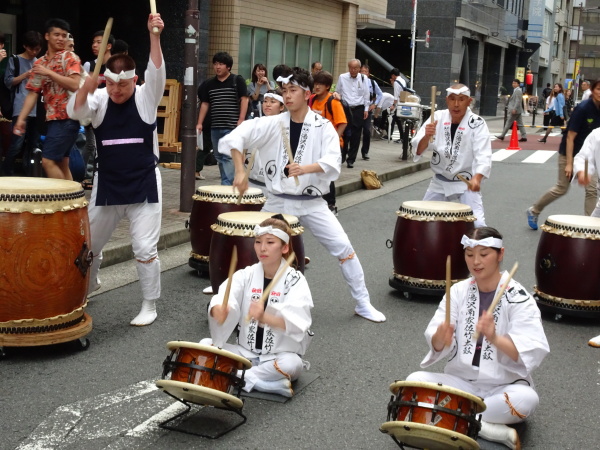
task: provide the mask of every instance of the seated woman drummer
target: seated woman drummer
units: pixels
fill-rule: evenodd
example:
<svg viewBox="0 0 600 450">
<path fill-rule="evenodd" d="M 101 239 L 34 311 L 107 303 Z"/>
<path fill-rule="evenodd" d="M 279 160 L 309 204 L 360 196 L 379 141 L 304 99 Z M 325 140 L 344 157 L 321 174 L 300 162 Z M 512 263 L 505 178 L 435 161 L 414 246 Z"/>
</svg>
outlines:
<svg viewBox="0 0 600 450">
<path fill-rule="evenodd" d="M 245 392 L 254 390 L 291 397 L 293 393 L 291 382 L 297 379 L 308 364 L 302 357 L 307 349 L 310 337 L 312 298 L 307 282 L 302 273 L 286 265 L 286 260 L 292 252 L 291 229 L 281 214 L 267 219 L 255 228 L 255 240 L 254 247 L 259 263 L 234 272 L 227 307 L 222 307 L 227 281 L 219 287 L 219 292 L 212 299 L 209 306 L 209 323 L 212 339 L 203 339 L 200 344 L 214 345 L 249 359 L 253 365 L 245 374 Z M 225 343 L 232 333 L 238 327 L 237 345 Z M 273 284 L 265 302 L 261 302 L 262 295 L 273 280 Z"/>
<path fill-rule="evenodd" d="M 453 285 L 450 291 L 450 322 L 446 322 L 446 297 L 442 301 L 424 333 L 430 349 L 420 366 L 425 368 L 448 356 L 443 374 L 422 371 L 411 374 L 406 380 L 439 383 L 453 387 L 483 398 L 487 408 L 482 414 L 480 438 L 501 443 L 512 449 L 520 449 L 519 436 L 515 429 L 506 425 L 522 422 L 533 413 L 539 402 L 531 376 L 532 371 L 538 367 L 549 352 L 549 347 L 542 325 L 540 312 L 532 296 L 517 282 L 511 279 L 505 291 L 491 315 L 488 311 L 496 294 L 509 277 L 509 273 L 499 271 L 504 255 L 502 235 L 492 227 L 480 227 L 461 239 L 465 252 L 465 258 L 471 277 Z M 478 340 L 473 339 L 476 331 L 479 335 Z"/>
</svg>

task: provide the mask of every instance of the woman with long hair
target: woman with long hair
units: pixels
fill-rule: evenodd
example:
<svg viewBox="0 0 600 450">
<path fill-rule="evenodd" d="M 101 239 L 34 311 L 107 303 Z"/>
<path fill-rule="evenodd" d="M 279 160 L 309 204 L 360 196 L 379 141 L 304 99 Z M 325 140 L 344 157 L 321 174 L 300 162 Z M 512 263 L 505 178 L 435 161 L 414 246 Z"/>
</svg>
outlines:
<svg viewBox="0 0 600 450">
<path fill-rule="evenodd" d="M 552 93 L 549 97 L 550 101 L 550 106 L 544 111 L 544 115 L 549 115 L 549 124 L 551 127 L 547 128 L 544 137 L 538 140 L 538 142 L 546 143 L 546 140 L 552 129 L 557 126 L 562 127 L 564 124 L 565 118 L 564 114 L 565 98 L 563 92 L 562 84 L 556 83 L 554 86 Z"/>
</svg>

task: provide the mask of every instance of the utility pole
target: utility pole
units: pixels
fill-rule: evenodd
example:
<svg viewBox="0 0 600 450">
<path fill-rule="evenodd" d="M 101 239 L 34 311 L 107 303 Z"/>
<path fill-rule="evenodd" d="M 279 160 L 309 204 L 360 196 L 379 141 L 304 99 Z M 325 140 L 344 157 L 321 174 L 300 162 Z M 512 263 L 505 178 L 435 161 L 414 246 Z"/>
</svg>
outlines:
<svg viewBox="0 0 600 450">
<path fill-rule="evenodd" d="M 199 41 L 198 42 L 200 25 L 198 5 L 198 0 L 189 0 L 188 9 L 185 14 L 185 27 L 184 62 L 185 66 L 181 123 L 182 127 L 181 179 L 180 184 L 180 212 L 191 212 L 193 204 L 193 196 L 195 192 L 195 163 L 197 140 L 196 124 L 198 115 L 197 110 L 196 92 L 198 63 Z"/>
</svg>

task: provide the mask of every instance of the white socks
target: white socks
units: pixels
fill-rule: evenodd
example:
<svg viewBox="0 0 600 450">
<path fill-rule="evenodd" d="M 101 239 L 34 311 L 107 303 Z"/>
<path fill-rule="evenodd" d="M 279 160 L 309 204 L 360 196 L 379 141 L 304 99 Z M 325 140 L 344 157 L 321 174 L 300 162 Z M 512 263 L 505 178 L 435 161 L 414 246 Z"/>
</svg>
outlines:
<svg viewBox="0 0 600 450">
<path fill-rule="evenodd" d="M 149 325 L 153 323 L 157 316 L 156 307 L 156 302 L 153 298 L 153 300 L 143 300 L 142 307 L 139 314 L 130 322 L 130 325 L 135 326 L 142 326 Z"/>
<path fill-rule="evenodd" d="M 593 347 L 595 347 L 600 348 L 600 335 L 589 340 L 588 344 Z"/>
<path fill-rule="evenodd" d="M 288 398 L 293 396 L 293 392 L 292 388 L 291 381 L 286 378 L 276 381 L 271 381 L 257 380 L 253 388 L 258 391 L 269 393 L 277 394 Z"/>
<path fill-rule="evenodd" d="M 369 302 L 365 303 L 357 304 L 355 310 L 355 314 L 373 322 L 385 322 L 386 318 L 384 314 L 375 309 Z"/>
<path fill-rule="evenodd" d="M 481 429 L 479 433 L 479 437 L 489 441 L 501 443 L 502 444 L 513 450 L 521 450 L 521 446 L 518 434 L 515 429 L 504 424 L 500 424 L 482 421 L 481 422 Z"/>
</svg>

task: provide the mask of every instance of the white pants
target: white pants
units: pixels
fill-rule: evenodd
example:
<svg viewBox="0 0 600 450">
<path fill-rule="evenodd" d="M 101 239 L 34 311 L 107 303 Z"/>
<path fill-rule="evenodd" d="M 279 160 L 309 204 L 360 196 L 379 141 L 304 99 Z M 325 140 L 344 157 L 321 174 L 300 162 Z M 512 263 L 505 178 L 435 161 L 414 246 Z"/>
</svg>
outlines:
<svg viewBox="0 0 600 450">
<path fill-rule="evenodd" d="M 522 422 L 534 412 L 539 403 L 539 397 L 533 388 L 526 384 L 490 385 L 484 385 L 468 381 L 453 375 L 420 371 L 407 376 L 407 381 L 415 381 L 435 383 L 441 383 L 483 398 L 486 408 L 482 415 L 482 420 L 493 423 L 510 424 Z"/>
<path fill-rule="evenodd" d="M 130 222 L 129 228 L 134 256 L 137 262 L 136 266 L 144 300 L 159 299 L 161 290 L 160 277 L 160 262 L 158 256 L 157 246 L 160 235 L 162 212 L 162 192 L 160 175 L 157 176 L 157 183 L 159 203 L 142 203 L 126 205 L 95 206 L 98 180 L 96 175 L 88 212 L 90 221 L 91 247 L 94 256 L 92 265 L 88 293 L 96 288 L 98 274 L 102 259 L 102 250 L 111 237 L 116 227 L 123 218 L 127 218 Z"/>
<path fill-rule="evenodd" d="M 245 372 L 245 385 L 243 390 L 250 393 L 258 381 L 278 381 L 286 378 L 291 381 L 296 381 L 303 371 L 303 362 L 300 356 L 294 353 L 288 352 L 281 352 L 276 354 L 274 359 L 261 362 L 258 357 L 254 358 L 248 358 L 249 351 L 238 344 L 233 344 L 225 343 L 222 348 L 233 353 L 244 357 L 250 360 L 252 367 Z M 204 345 L 212 345 L 212 339 L 206 338 L 199 342 Z"/>
<path fill-rule="evenodd" d="M 477 228 L 486 226 L 483 206 L 482 201 L 482 196 L 480 192 L 475 192 L 468 190 L 462 194 L 458 194 L 447 197 L 442 193 L 434 192 L 428 189 L 425 194 L 423 201 L 440 201 L 459 202 L 470 206 L 476 219 L 474 226 Z"/>
<path fill-rule="evenodd" d="M 359 304 L 370 303 L 370 298 L 366 287 L 363 269 L 348 237 L 340 223 L 333 213 L 328 208 L 326 202 L 320 199 L 305 201 L 308 202 L 316 202 L 309 213 L 302 215 L 296 214 L 302 226 L 310 230 L 317 240 L 328 250 L 330 254 L 338 259 L 342 274 L 349 287 L 353 299 Z M 285 202 L 294 202 L 298 200 L 282 200 L 275 196 L 270 196 L 262 211 L 277 213 L 294 214 L 285 210 Z"/>
</svg>

